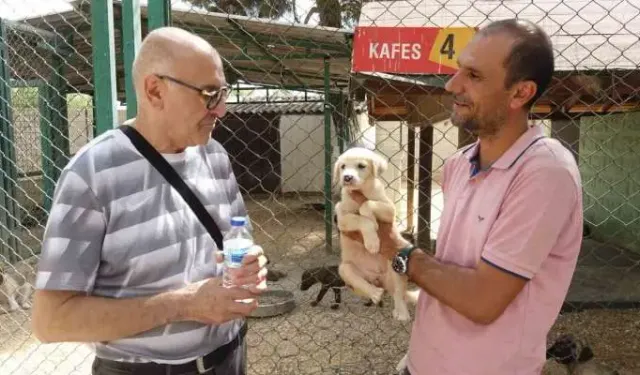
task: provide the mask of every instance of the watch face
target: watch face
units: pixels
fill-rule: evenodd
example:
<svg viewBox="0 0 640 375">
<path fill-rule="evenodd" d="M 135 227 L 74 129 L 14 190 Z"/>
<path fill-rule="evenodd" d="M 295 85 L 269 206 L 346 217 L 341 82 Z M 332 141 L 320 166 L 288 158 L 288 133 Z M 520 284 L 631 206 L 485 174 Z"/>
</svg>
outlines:
<svg viewBox="0 0 640 375">
<path fill-rule="evenodd" d="M 399 256 L 395 256 L 392 263 L 392 267 L 396 272 L 401 273 L 405 273 L 406 269 L 406 265 L 404 260 L 403 258 Z"/>
</svg>

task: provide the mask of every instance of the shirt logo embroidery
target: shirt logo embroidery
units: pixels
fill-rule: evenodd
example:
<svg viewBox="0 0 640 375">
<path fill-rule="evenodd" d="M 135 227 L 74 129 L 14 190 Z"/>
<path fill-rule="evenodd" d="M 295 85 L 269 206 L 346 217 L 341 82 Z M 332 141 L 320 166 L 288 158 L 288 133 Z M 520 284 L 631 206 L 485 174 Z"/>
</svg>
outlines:
<svg viewBox="0 0 640 375">
<path fill-rule="evenodd" d="M 478 222 L 482 222 L 485 218 L 479 215 L 478 216 Z"/>
</svg>

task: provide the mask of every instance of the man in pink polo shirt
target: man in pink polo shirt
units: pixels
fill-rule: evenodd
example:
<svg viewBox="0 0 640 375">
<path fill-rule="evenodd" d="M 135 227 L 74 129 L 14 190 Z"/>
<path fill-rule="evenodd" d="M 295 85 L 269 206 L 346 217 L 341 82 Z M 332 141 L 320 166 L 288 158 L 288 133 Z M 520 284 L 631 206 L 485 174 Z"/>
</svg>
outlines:
<svg viewBox="0 0 640 375">
<path fill-rule="evenodd" d="M 459 71 L 447 82 L 446 89 L 455 97 L 451 123 L 478 136 L 477 142 L 460 150 L 445 162 L 443 182 L 444 205 L 438 237 L 435 258 L 392 237 L 389 224 L 380 223 L 381 250 L 391 259 L 397 272 L 404 273 L 421 288 L 409 345 L 406 373 L 413 375 L 540 375 L 545 361 L 546 336 L 557 317 L 572 278 L 581 244 L 583 223 L 581 184 L 578 167 L 572 154 L 556 140 L 545 137 L 541 127 L 528 125 L 528 111 L 550 82 L 554 68 L 551 41 L 540 28 L 527 21 L 505 20 L 493 23 L 480 30 L 459 57 Z"/>
</svg>

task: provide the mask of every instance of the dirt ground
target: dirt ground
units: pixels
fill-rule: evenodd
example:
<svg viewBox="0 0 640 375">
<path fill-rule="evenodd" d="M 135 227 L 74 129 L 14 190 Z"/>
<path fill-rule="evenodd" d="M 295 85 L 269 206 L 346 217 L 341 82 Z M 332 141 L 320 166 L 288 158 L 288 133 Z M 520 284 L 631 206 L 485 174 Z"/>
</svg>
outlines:
<svg viewBox="0 0 640 375">
<path fill-rule="evenodd" d="M 330 291 L 317 307 L 310 306 L 319 289 L 317 285 L 305 292 L 298 291 L 302 269 L 328 264 L 338 264 L 337 255 L 325 253 L 324 226 L 324 212 L 317 209 L 323 198 L 296 196 L 274 200 L 247 199 L 257 244 L 261 244 L 270 258 L 273 268 L 287 273 L 286 277 L 271 284 L 272 288 L 293 291 L 296 306 L 291 312 L 270 318 L 251 318 L 248 337 L 249 349 L 249 374 L 328 374 L 393 374 L 395 365 L 405 353 L 411 323 L 396 322 L 391 316 L 392 302 L 387 295 L 382 307 L 364 305 L 363 300 L 347 291 L 342 292 L 342 304 L 335 310 L 329 308 L 334 296 Z M 596 360 L 615 367 L 624 375 L 640 374 L 640 309 L 618 310 L 596 310 L 565 313 L 560 316 L 549 337 L 549 342 L 562 333 L 572 333 L 589 344 L 594 351 Z M 76 344 L 40 344 L 29 333 L 29 312 L 18 311 L 11 314 L 0 314 L 0 375 L 55 374 L 89 374 L 92 355 L 89 347 Z M 563 374 L 550 366 L 545 375 Z M 42 234 L 33 231 L 32 239 Z M 334 249 L 338 248 L 334 239 Z"/>
</svg>

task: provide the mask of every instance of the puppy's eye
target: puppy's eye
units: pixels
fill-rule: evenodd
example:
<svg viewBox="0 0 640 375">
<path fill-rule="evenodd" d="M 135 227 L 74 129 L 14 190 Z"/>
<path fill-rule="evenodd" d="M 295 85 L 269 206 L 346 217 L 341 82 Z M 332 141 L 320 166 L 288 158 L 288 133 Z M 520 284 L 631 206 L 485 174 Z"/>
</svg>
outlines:
<svg viewBox="0 0 640 375">
<path fill-rule="evenodd" d="M 342 164 L 340 168 L 343 170 L 345 169 L 346 165 L 344 164 Z"/>
<path fill-rule="evenodd" d="M 359 163 L 357 166 L 358 169 L 365 169 L 366 167 L 366 165 L 362 163 Z"/>
</svg>

